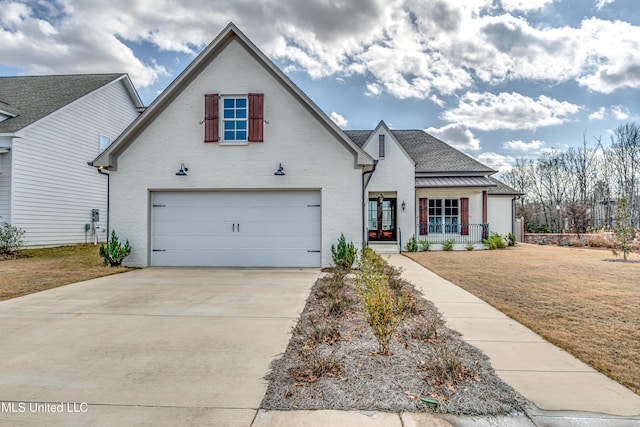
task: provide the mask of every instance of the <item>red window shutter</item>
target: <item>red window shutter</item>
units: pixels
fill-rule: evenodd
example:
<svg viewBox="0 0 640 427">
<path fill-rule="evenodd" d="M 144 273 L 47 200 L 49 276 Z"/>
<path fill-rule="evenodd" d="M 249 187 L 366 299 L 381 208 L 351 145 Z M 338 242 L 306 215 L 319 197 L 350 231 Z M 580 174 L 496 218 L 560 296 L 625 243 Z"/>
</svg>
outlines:
<svg viewBox="0 0 640 427">
<path fill-rule="evenodd" d="M 204 142 L 219 142 L 219 117 L 218 94 L 205 94 L 204 134 L 205 132 Z"/>
<path fill-rule="evenodd" d="M 460 198 L 460 211 L 461 219 L 460 217 L 461 227 L 461 235 L 469 235 L 469 198 Z"/>
<path fill-rule="evenodd" d="M 429 205 L 428 198 L 420 198 L 419 201 L 419 235 L 424 236 L 428 235 Z"/>
<path fill-rule="evenodd" d="M 264 138 L 263 134 L 264 122 L 264 94 L 248 94 L 248 105 L 249 109 L 248 116 L 248 142 L 263 142 Z"/>
</svg>

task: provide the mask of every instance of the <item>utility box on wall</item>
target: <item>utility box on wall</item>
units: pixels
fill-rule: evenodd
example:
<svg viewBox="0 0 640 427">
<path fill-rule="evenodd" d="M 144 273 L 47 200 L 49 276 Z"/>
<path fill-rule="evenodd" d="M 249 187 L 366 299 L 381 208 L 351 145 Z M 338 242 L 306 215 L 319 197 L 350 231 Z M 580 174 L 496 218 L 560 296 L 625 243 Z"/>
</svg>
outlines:
<svg viewBox="0 0 640 427">
<path fill-rule="evenodd" d="M 92 222 L 98 222 L 99 220 L 99 209 L 92 209 L 91 214 Z"/>
</svg>

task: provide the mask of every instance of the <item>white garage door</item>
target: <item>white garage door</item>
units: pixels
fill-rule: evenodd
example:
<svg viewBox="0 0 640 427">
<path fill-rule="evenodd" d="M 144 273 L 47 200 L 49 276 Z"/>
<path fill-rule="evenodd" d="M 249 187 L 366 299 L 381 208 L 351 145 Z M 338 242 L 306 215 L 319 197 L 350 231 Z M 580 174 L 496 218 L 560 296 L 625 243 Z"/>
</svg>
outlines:
<svg viewBox="0 0 640 427">
<path fill-rule="evenodd" d="M 152 217 L 151 266 L 227 266 L 272 267 L 317 267 L 321 266 L 320 215 L 320 191 L 253 191 L 245 192 L 152 192 Z"/>
</svg>

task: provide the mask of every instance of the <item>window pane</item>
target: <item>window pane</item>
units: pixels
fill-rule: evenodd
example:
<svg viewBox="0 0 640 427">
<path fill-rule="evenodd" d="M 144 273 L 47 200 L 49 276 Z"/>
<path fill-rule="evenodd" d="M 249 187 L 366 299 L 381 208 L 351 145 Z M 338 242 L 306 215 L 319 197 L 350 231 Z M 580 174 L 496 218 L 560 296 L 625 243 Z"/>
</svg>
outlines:
<svg viewBox="0 0 640 427">
<path fill-rule="evenodd" d="M 231 131 L 225 131 L 224 134 L 224 139 L 227 140 L 234 140 L 235 132 Z"/>
<path fill-rule="evenodd" d="M 236 112 L 236 117 L 239 118 L 243 119 L 247 117 L 247 113 L 246 109 L 237 109 Z"/>
<path fill-rule="evenodd" d="M 235 128 L 235 122 L 233 121 L 224 121 L 224 129 L 227 130 L 234 130 Z"/>
<path fill-rule="evenodd" d="M 246 108 L 247 106 L 247 100 L 244 98 L 236 98 L 236 108 Z"/>
<path fill-rule="evenodd" d="M 232 98 L 226 98 L 224 99 L 224 103 L 223 105 L 225 109 L 233 109 L 234 107 L 234 99 Z"/>
<path fill-rule="evenodd" d="M 234 118 L 234 110 L 232 109 L 225 109 L 223 114 L 224 116 L 224 118 Z"/>
<path fill-rule="evenodd" d="M 246 131 L 240 131 L 236 132 L 236 139 L 239 140 L 245 140 L 247 139 L 247 135 Z"/>
<path fill-rule="evenodd" d="M 246 130 L 247 128 L 247 122 L 243 120 L 244 121 L 239 121 L 235 122 L 236 124 L 236 129 L 241 130 Z"/>
</svg>

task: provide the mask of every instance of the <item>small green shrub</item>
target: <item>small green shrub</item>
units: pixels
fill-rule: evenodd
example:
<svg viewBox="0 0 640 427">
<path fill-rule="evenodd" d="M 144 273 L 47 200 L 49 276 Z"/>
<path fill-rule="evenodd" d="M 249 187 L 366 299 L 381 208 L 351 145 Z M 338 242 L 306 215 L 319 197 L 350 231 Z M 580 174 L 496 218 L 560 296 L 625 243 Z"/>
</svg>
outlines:
<svg viewBox="0 0 640 427">
<path fill-rule="evenodd" d="M 429 251 L 430 249 L 431 244 L 428 240 L 424 239 L 419 241 L 420 251 Z"/>
<path fill-rule="evenodd" d="M 513 233 L 509 233 L 506 237 L 507 241 L 507 245 L 510 247 L 514 246 L 517 244 L 517 240 L 515 235 Z"/>
<path fill-rule="evenodd" d="M 468 251 L 472 251 L 476 248 L 475 247 L 474 243 L 470 242 L 468 242 L 465 247 L 466 250 Z"/>
<path fill-rule="evenodd" d="M 0 255 L 7 255 L 12 253 L 18 250 L 24 245 L 23 238 L 25 231 L 19 227 L 13 226 L 4 221 L 0 227 Z"/>
<path fill-rule="evenodd" d="M 387 356 L 390 354 L 390 343 L 393 333 L 405 318 L 407 313 L 405 308 L 406 302 L 405 297 L 395 297 L 392 290 L 388 285 L 388 279 L 382 275 L 374 275 L 360 278 L 357 284 L 357 292 L 362 305 L 362 312 L 366 320 L 371 327 L 375 336 L 378 341 L 380 354 Z"/>
<path fill-rule="evenodd" d="M 418 244 L 415 235 L 412 235 L 412 236 L 407 242 L 405 246 L 405 249 L 409 252 L 417 252 L 418 250 Z"/>
<path fill-rule="evenodd" d="M 455 241 L 453 238 L 445 240 L 442 244 L 442 250 L 445 251 L 452 251 L 454 246 Z"/>
<path fill-rule="evenodd" d="M 389 284 L 389 277 L 384 272 L 384 262 L 380 256 L 373 251 L 364 250 L 360 262 L 360 269 L 356 279 L 356 288 L 358 297 L 362 305 L 361 310 L 365 319 L 371 327 L 379 345 L 379 353 L 386 356 L 390 354 L 389 349 L 392 335 L 408 314 L 411 306 L 410 294 L 404 290 L 396 294 Z"/>
<path fill-rule="evenodd" d="M 103 259 L 104 266 L 108 265 L 112 267 L 121 265 L 122 261 L 131 253 L 131 248 L 127 239 L 124 245 L 122 245 L 119 240 L 115 230 L 113 230 L 108 243 L 100 246 L 99 252 Z"/>
<path fill-rule="evenodd" d="M 345 238 L 342 232 L 337 245 L 338 246 L 332 245 L 331 249 L 333 261 L 336 267 L 347 270 L 350 270 L 356 259 L 357 250 L 352 242 L 347 243 Z"/>
<path fill-rule="evenodd" d="M 501 235 L 496 232 L 492 232 L 489 236 L 488 238 L 483 240 L 483 243 L 488 246 L 489 249 L 492 250 L 500 248 L 505 248 L 506 244 Z"/>
</svg>

